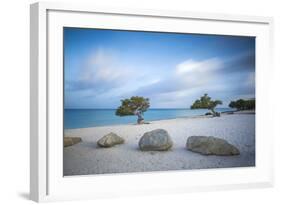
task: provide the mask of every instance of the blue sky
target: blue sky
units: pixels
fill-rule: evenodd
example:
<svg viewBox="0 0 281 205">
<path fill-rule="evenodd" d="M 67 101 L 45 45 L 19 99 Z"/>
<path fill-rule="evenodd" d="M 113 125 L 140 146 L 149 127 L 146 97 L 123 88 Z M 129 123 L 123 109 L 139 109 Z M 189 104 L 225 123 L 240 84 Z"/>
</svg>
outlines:
<svg viewBox="0 0 281 205">
<path fill-rule="evenodd" d="M 194 101 L 206 92 L 214 99 L 220 99 L 224 103 L 219 107 L 227 107 L 230 101 L 242 98 L 246 99 L 255 97 L 255 37 L 249 37 L 190 34 L 184 34 L 149 32 L 142 32 L 90 29 L 64 28 L 64 82 L 65 108 L 117 108 L 120 104 L 120 100 L 136 95 L 150 98 L 151 108 L 189 108 Z"/>
</svg>

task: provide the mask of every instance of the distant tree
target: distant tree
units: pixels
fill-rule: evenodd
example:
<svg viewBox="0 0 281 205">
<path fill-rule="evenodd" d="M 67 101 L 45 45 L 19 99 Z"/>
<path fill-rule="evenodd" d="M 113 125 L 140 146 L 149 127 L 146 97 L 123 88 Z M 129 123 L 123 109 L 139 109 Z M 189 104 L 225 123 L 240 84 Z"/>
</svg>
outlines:
<svg viewBox="0 0 281 205">
<path fill-rule="evenodd" d="M 245 100 L 241 99 L 240 99 L 236 101 L 236 107 L 240 110 L 244 110 L 245 108 Z"/>
<path fill-rule="evenodd" d="M 137 115 L 138 119 L 137 118 L 137 123 L 140 124 L 144 121 L 143 114 L 150 106 L 149 99 L 150 98 L 146 98 L 138 96 L 133 96 L 130 98 L 121 100 L 121 106 L 118 107 L 115 113 L 118 116 L 124 116 L 133 115 Z"/>
<path fill-rule="evenodd" d="M 231 101 L 229 104 L 229 107 L 232 108 L 236 108 L 236 102 L 235 101 Z"/>
<path fill-rule="evenodd" d="M 255 109 L 255 99 L 246 100 L 242 99 L 240 99 L 236 101 L 231 101 L 229 105 L 229 107 L 234 108 L 238 110 L 251 110 Z"/>
<path fill-rule="evenodd" d="M 246 101 L 246 106 L 245 104 L 246 109 L 250 110 L 254 110 L 255 108 L 255 99 L 251 99 Z"/>
<path fill-rule="evenodd" d="M 222 101 L 218 100 L 214 100 L 214 101 L 207 95 L 209 94 L 204 94 L 204 96 L 203 96 L 199 99 L 198 99 L 192 104 L 190 108 L 193 109 L 208 109 L 212 112 L 213 116 L 218 116 L 218 115 L 215 111 L 215 107 L 218 105 L 222 104 Z"/>
</svg>

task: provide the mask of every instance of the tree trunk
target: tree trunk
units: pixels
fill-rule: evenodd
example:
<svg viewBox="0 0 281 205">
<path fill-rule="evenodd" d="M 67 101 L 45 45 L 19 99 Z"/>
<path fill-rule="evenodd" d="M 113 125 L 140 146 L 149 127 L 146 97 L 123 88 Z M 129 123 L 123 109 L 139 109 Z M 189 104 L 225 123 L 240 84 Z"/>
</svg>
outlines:
<svg viewBox="0 0 281 205">
<path fill-rule="evenodd" d="M 216 113 L 214 109 L 210 109 L 213 115 L 213 117 L 216 117 Z"/>
<path fill-rule="evenodd" d="M 141 114 L 141 112 L 137 112 L 136 114 L 138 118 L 137 120 L 137 124 L 141 124 L 142 123 L 144 119 Z"/>
</svg>

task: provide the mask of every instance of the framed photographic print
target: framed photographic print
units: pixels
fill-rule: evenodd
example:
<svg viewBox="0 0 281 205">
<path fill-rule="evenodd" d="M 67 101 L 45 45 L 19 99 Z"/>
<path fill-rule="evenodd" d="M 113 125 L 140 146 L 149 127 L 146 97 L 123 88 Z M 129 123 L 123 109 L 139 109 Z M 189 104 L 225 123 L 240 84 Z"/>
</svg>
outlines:
<svg viewBox="0 0 281 205">
<path fill-rule="evenodd" d="M 36 3 L 31 6 L 31 170 L 30 196 L 33 201 L 44 201 L 121 196 L 154 193 L 164 193 L 272 186 L 273 180 L 272 147 L 273 141 L 270 120 L 273 114 L 266 110 L 270 105 L 270 80 L 272 72 L 272 19 L 268 17 L 257 17 L 170 11 L 141 10 L 114 8 L 99 8 L 89 5 L 74 5 L 51 3 Z"/>
</svg>

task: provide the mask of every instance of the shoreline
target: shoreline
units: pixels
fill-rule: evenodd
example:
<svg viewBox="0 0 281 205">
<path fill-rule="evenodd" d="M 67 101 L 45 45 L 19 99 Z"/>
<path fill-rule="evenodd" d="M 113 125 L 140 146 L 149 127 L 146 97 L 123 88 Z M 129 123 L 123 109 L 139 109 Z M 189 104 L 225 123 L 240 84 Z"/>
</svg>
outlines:
<svg viewBox="0 0 281 205">
<path fill-rule="evenodd" d="M 197 115 L 193 116 L 187 116 L 172 118 L 163 119 L 147 121 L 150 125 L 151 124 L 155 122 L 165 121 L 169 120 L 182 119 L 189 119 L 206 118 L 213 118 L 213 116 L 209 115 Z M 73 128 L 66 128 L 63 130 L 67 130 L 86 129 L 90 128 L 105 127 L 123 126 L 130 125 L 140 125 L 136 123 L 131 123 L 133 124 L 119 124 L 105 125 L 93 126 L 89 127 Z M 241 111 L 227 111 L 221 112 L 221 115 L 240 114 L 255 114 L 255 110 L 243 110 Z"/>
<path fill-rule="evenodd" d="M 196 115 L 198 116 L 188 116 L 184 117 L 170 118 L 165 119 L 155 120 L 148 121 L 148 124 L 139 124 L 135 123 L 129 124 L 117 124 L 107 125 L 93 126 L 89 127 L 73 128 L 67 128 L 63 130 L 70 130 L 83 129 L 96 128 L 103 127 L 107 127 L 124 126 L 132 126 L 147 125 L 152 124 L 156 122 L 166 121 L 180 119 L 188 119 L 205 118 L 212 118 L 212 116 L 200 115 Z"/>
</svg>

